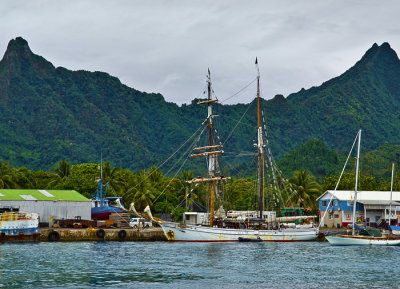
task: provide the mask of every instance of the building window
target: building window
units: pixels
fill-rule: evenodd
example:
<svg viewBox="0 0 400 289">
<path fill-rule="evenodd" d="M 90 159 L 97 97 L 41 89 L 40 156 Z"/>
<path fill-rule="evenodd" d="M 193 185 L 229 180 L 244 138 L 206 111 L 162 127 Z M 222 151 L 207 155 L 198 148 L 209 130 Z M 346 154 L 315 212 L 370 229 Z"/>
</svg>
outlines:
<svg viewBox="0 0 400 289">
<path fill-rule="evenodd" d="M 190 215 L 187 214 L 186 216 L 185 214 L 186 220 L 190 220 Z"/>
<path fill-rule="evenodd" d="M 333 215 L 331 214 L 329 214 L 329 219 L 333 219 Z"/>
<path fill-rule="evenodd" d="M 334 200 L 333 203 L 334 201 L 334 206 L 338 206 L 338 200 Z"/>
<path fill-rule="evenodd" d="M 326 207 L 327 205 L 327 201 L 325 200 L 322 201 L 322 206 Z"/>
<path fill-rule="evenodd" d="M 335 218 L 339 218 L 339 214 L 335 214 L 334 217 Z"/>
</svg>

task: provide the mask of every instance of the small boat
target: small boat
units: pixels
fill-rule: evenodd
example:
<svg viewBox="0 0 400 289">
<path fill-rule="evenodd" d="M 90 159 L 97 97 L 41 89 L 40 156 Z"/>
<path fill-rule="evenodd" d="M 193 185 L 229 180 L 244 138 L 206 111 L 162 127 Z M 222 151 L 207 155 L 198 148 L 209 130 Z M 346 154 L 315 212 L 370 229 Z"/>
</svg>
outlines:
<svg viewBox="0 0 400 289">
<path fill-rule="evenodd" d="M 264 242 L 264 240 L 259 237 L 255 238 L 250 238 L 240 237 L 238 238 L 239 242 Z"/>
<path fill-rule="evenodd" d="M 385 237 L 365 236 L 357 235 L 339 235 L 335 236 L 327 236 L 325 237 L 331 245 L 338 245 L 342 246 L 351 245 L 374 245 L 395 246 L 400 245 L 400 239 L 396 237 L 387 236 Z"/>
<path fill-rule="evenodd" d="M 400 226 L 392 225 L 390 227 L 391 230 L 393 235 L 400 235 Z"/>
<path fill-rule="evenodd" d="M 101 167 L 101 175 L 100 179 L 96 180 L 98 183 L 97 187 L 91 199 L 91 216 L 93 220 L 103 220 L 108 219 L 111 214 L 116 213 L 123 213 L 127 211 L 123 205 L 123 201 L 121 197 L 106 197 L 108 186 L 108 182 L 104 187 L 102 179 L 102 165 Z"/>
<path fill-rule="evenodd" d="M 12 242 L 35 241 L 39 241 L 40 239 L 39 219 L 37 214 L 32 213 L 10 212 L 4 212 L 0 214 L 0 242 Z"/>
<path fill-rule="evenodd" d="M 387 234 L 381 234 L 379 230 L 369 230 L 361 228 L 357 225 L 355 221 L 356 217 L 356 211 L 357 197 L 359 166 L 360 149 L 361 137 L 361 129 L 357 133 L 356 140 L 358 137 L 358 144 L 356 162 L 356 167 L 355 186 L 353 207 L 352 228 L 352 235 L 339 234 L 334 236 L 325 236 L 325 237 L 331 245 L 338 245 L 342 246 L 353 245 L 378 245 L 389 246 L 400 245 L 400 237 Z M 394 165 L 392 171 L 392 186 L 393 184 L 393 177 Z M 359 234 L 356 234 L 356 230 L 358 230 Z"/>
</svg>

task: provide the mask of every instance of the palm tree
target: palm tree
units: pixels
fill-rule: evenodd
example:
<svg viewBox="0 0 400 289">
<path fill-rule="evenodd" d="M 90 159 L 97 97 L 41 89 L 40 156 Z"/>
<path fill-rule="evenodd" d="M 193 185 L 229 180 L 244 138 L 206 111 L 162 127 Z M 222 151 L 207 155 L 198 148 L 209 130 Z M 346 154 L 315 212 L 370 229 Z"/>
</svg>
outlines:
<svg viewBox="0 0 400 289">
<path fill-rule="evenodd" d="M 153 183 L 153 185 L 159 185 L 162 183 L 163 179 L 164 178 L 161 170 L 155 166 L 151 166 L 150 170 L 147 173 L 147 175 L 151 183 Z"/>
<path fill-rule="evenodd" d="M 294 171 L 294 177 L 290 179 L 290 183 L 291 183 L 295 191 L 291 198 L 294 203 L 298 206 L 304 208 L 309 207 L 313 210 L 316 210 L 316 201 L 315 201 L 318 196 L 320 192 L 320 185 L 316 182 L 314 177 L 308 171 L 304 170 Z"/>
<path fill-rule="evenodd" d="M 146 175 L 144 171 L 139 171 L 136 175 L 136 181 L 130 183 L 131 187 L 127 189 L 127 194 L 133 194 L 133 201 L 135 204 L 136 209 L 140 210 L 141 211 L 148 205 L 152 204 L 152 201 L 155 197 L 152 191 L 152 189 Z"/>
<path fill-rule="evenodd" d="M 52 167 L 51 170 L 55 173 L 52 178 L 52 179 L 48 184 L 50 188 L 55 188 L 60 184 L 65 182 L 70 175 L 71 169 L 71 164 L 65 160 L 63 160 L 58 162 L 58 167 Z"/>
<path fill-rule="evenodd" d="M 16 181 L 14 170 L 8 167 L 9 162 L 1 162 L 0 160 L 0 188 L 5 189 L 16 188 L 20 187 L 19 186 Z"/>
<path fill-rule="evenodd" d="M 109 162 L 105 162 L 103 166 L 103 183 L 108 184 L 112 192 L 117 193 L 115 192 L 120 192 L 122 183 L 121 175 L 120 174 L 122 169 L 118 167 L 116 167 L 112 168 Z"/>
<path fill-rule="evenodd" d="M 52 167 L 51 170 L 55 172 L 55 174 L 59 176 L 63 182 L 64 181 L 69 177 L 71 170 L 71 164 L 65 160 L 63 160 L 58 162 L 58 167 Z"/>
<path fill-rule="evenodd" d="M 15 182 L 19 185 L 17 186 L 26 189 L 36 188 L 37 186 L 34 178 L 32 172 L 25 167 L 20 167 L 22 168 L 14 169 L 13 170 L 13 174 L 15 178 Z"/>
</svg>

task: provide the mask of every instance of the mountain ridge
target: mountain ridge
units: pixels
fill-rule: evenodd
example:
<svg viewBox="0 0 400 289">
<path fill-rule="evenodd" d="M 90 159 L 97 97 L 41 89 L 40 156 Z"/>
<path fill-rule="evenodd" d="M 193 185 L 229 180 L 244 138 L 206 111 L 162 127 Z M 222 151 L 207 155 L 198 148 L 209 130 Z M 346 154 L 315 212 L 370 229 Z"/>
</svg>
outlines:
<svg viewBox="0 0 400 289">
<path fill-rule="evenodd" d="M 55 67 L 44 58 L 33 53 L 30 49 L 27 41 L 19 37 L 10 41 L 0 64 L 0 157 L 14 165 L 47 169 L 63 158 L 73 163 L 98 162 L 101 154 L 115 166 L 133 169 L 145 169 L 161 163 L 194 133 L 206 116 L 204 107 L 197 106 L 193 100 L 191 104 L 182 106 L 166 101 L 161 94 L 141 92 L 122 84 L 119 79 L 104 72 L 72 71 L 62 67 Z M 400 60 L 387 42 L 380 45 L 374 44 L 356 64 L 341 75 L 325 82 L 320 86 L 302 90 L 287 97 L 276 95 L 272 100 L 262 100 L 273 152 L 278 157 L 311 139 L 319 139 L 336 150 L 347 150 L 359 127 L 365 128 L 367 141 L 365 150 L 371 150 L 386 142 L 400 145 L 400 118 L 388 121 L 388 116 L 396 115 L 400 105 Z M 226 151 L 253 152 L 253 139 L 256 131 L 255 116 L 256 108 L 253 101 L 248 104 L 224 105 L 219 104 L 214 107 L 219 116 L 215 121 L 223 141 L 230 137 L 230 141 L 225 146 Z M 233 157 L 227 162 L 238 163 L 249 160 Z M 175 166 L 169 161 L 168 168 Z M 229 135 L 236 127 L 235 134 Z M 242 116 L 248 108 L 248 114 Z M 241 119 L 240 125 L 234 126 Z"/>
</svg>

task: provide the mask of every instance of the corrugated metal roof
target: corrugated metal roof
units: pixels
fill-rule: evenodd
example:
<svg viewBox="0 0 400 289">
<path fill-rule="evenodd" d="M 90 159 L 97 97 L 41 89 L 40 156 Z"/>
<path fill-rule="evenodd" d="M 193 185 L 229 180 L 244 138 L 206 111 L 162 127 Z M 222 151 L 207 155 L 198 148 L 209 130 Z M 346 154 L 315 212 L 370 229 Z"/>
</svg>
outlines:
<svg viewBox="0 0 400 289">
<path fill-rule="evenodd" d="M 390 201 L 390 191 L 358 191 L 357 198 L 357 200 L 361 202 L 364 201 Z M 345 201 L 346 200 L 353 200 L 354 198 L 354 191 L 340 191 L 328 190 L 317 199 L 318 200 L 323 198 L 327 195 L 329 195 L 328 199 L 332 193 L 336 199 Z M 393 191 L 392 194 L 392 200 L 395 201 L 400 201 L 400 191 Z"/>
<path fill-rule="evenodd" d="M 28 200 L 51 201 L 82 201 L 86 202 L 91 201 L 76 191 L 74 190 L 32 190 L 10 189 L 0 189 L 0 200 Z"/>
<path fill-rule="evenodd" d="M 388 200 L 363 200 L 359 201 L 356 201 L 366 205 L 381 205 L 388 206 L 390 205 L 390 201 Z M 399 206 L 400 204 L 399 202 L 392 201 L 391 204 L 394 206 Z"/>
</svg>

